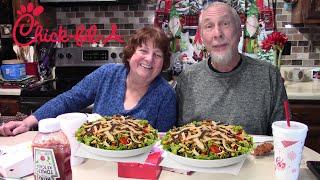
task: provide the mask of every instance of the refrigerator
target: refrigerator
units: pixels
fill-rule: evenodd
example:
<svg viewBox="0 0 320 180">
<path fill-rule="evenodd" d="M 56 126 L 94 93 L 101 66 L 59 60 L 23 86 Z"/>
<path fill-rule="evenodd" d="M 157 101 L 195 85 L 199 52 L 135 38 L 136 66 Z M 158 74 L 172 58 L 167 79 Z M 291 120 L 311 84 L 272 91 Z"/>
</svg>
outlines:
<svg viewBox="0 0 320 180">
<path fill-rule="evenodd" d="M 12 0 L 0 0 L 0 62 L 2 62 L 2 60 L 14 59 L 17 57 L 16 56 L 13 50 L 12 30 L 13 26 L 13 15 Z"/>
</svg>

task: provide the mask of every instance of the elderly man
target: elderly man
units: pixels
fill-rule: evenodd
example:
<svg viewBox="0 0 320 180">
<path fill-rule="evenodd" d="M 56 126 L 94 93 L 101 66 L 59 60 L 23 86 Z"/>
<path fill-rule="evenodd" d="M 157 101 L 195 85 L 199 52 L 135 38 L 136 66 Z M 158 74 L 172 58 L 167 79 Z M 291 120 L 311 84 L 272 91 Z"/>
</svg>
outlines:
<svg viewBox="0 0 320 180">
<path fill-rule="evenodd" d="M 283 102 L 287 97 L 282 78 L 278 69 L 274 66 L 268 63 L 250 58 L 238 53 L 238 45 L 241 35 L 241 23 L 240 18 L 235 10 L 227 4 L 219 2 L 214 2 L 204 9 L 199 19 L 201 36 L 204 44 L 211 57 L 186 69 L 178 76 L 176 89 L 179 107 L 179 114 L 178 125 L 180 126 L 195 120 L 211 119 L 216 121 L 243 126 L 246 131 L 253 134 L 271 134 L 271 126 L 272 122 L 284 119 L 284 113 Z"/>
</svg>

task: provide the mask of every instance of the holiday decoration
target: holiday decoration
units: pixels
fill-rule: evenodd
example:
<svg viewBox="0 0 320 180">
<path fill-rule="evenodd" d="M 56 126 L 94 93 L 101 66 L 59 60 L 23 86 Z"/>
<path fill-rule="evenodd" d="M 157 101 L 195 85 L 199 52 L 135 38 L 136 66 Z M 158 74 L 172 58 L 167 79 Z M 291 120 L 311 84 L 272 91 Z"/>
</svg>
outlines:
<svg viewBox="0 0 320 180">
<path fill-rule="evenodd" d="M 244 47 L 244 52 L 249 53 L 254 53 L 258 45 L 257 37 L 259 28 L 259 20 L 258 22 L 259 12 L 257 6 L 256 7 L 255 3 L 252 3 L 249 8 L 248 13 L 247 11 L 247 16 L 244 33 L 244 43 L 245 43 L 243 47 Z"/>
<path fill-rule="evenodd" d="M 283 33 L 279 32 L 273 32 L 267 36 L 267 38 L 262 41 L 262 49 L 268 51 L 271 49 L 273 49 L 274 53 L 274 65 L 276 65 L 279 69 L 280 67 L 280 62 L 282 53 L 284 46 L 288 39 L 287 35 Z"/>
</svg>

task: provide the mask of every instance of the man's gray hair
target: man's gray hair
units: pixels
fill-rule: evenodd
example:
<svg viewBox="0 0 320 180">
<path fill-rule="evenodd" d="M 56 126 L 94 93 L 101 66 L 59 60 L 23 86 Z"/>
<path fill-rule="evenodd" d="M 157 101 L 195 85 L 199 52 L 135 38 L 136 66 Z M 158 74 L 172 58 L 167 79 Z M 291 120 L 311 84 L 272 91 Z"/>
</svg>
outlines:
<svg viewBox="0 0 320 180">
<path fill-rule="evenodd" d="M 217 6 L 224 6 L 230 9 L 232 16 L 236 24 L 236 28 L 242 29 L 241 28 L 241 21 L 240 17 L 235 9 L 228 4 L 223 2 L 217 2 L 217 1 L 212 3 L 206 4 L 201 12 L 200 16 L 199 17 L 199 23 L 201 26 L 202 20 L 202 16 L 203 12 L 207 10 L 209 8 Z"/>
</svg>

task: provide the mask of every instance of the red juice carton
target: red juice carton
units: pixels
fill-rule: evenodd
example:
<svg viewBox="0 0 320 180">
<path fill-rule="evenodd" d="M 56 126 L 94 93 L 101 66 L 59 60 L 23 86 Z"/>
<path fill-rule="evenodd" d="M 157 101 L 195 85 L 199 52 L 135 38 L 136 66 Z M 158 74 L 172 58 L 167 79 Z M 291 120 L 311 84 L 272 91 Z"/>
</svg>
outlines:
<svg viewBox="0 0 320 180">
<path fill-rule="evenodd" d="M 161 165 L 160 167 L 159 165 L 162 159 L 161 154 L 163 153 L 159 152 L 151 152 L 148 156 L 145 162 L 146 163 L 128 163 L 118 162 L 118 177 L 128 178 L 145 179 L 158 179 L 161 173 L 162 169 Z"/>
</svg>

